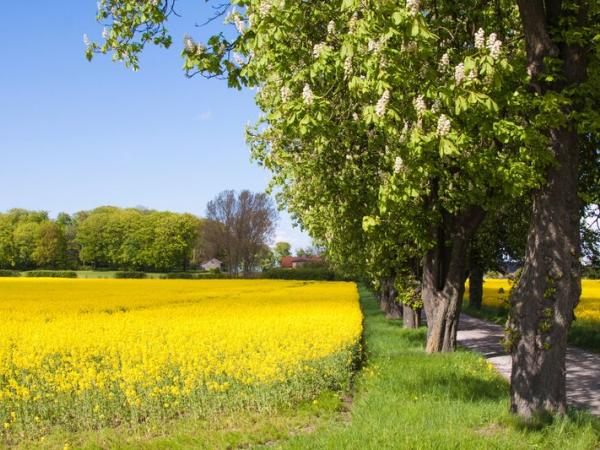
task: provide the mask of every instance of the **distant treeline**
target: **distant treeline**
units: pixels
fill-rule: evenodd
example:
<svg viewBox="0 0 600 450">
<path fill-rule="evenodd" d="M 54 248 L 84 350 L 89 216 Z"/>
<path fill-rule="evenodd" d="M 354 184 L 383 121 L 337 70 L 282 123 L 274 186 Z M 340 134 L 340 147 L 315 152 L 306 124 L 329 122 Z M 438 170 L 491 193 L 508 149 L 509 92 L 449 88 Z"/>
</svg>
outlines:
<svg viewBox="0 0 600 450">
<path fill-rule="evenodd" d="M 26 270 L 37 269 L 73 269 L 82 267 L 166 272 L 186 270 L 199 259 L 203 257 L 202 228 L 205 221 L 193 215 L 140 209 L 105 206 L 71 215 L 64 213 L 59 214 L 56 219 L 51 219 L 46 212 L 15 209 L 0 214 L 0 269 Z"/>
</svg>

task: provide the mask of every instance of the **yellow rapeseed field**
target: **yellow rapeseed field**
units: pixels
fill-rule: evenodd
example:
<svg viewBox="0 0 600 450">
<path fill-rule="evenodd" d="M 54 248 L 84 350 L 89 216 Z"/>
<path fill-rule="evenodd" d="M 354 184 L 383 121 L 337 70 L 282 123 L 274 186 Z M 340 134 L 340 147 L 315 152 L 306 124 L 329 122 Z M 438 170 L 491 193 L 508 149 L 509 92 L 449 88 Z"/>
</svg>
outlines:
<svg viewBox="0 0 600 450">
<path fill-rule="evenodd" d="M 580 302 L 575 311 L 575 314 L 578 320 L 587 320 L 600 322 L 600 280 L 582 280 L 582 293 Z M 487 306 L 499 307 L 503 306 L 507 306 L 508 297 L 512 284 L 510 280 L 502 279 L 486 279 L 484 283 L 483 304 Z"/>
<path fill-rule="evenodd" d="M 347 385 L 360 337 L 362 320 L 356 287 L 353 283 L 244 280 L 111 280 L 0 278 L 0 422 L 2 441 L 11 443 L 20 438 L 42 435 L 56 426 L 74 430 L 169 418 L 185 414 L 202 417 L 224 410 L 269 408 L 310 398 L 323 389 L 338 389 Z"/>
</svg>

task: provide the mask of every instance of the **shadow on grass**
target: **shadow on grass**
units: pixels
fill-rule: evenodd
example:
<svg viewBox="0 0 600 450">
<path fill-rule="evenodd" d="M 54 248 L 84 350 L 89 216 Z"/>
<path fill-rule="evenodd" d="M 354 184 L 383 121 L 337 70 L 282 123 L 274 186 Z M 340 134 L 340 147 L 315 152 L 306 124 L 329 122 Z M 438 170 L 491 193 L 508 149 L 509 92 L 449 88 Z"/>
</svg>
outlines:
<svg viewBox="0 0 600 450">
<path fill-rule="evenodd" d="M 479 376 L 447 371 L 444 374 L 428 373 L 421 375 L 422 382 L 415 385 L 414 387 L 417 391 L 422 390 L 434 390 L 447 398 L 465 401 L 498 400 L 505 398 L 508 390 L 500 388 L 498 379 L 487 379 Z"/>
</svg>

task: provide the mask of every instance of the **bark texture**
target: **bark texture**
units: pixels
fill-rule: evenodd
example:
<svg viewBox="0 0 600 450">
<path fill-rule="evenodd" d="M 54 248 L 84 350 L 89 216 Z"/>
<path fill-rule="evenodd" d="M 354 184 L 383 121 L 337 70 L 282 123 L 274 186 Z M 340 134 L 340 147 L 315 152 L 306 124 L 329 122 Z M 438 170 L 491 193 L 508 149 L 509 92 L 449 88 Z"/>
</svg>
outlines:
<svg viewBox="0 0 600 450">
<path fill-rule="evenodd" d="M 380 308 L 385 314 L 387 319 L 397 319 L 401 317 L 402 311 L 401 306 L 397 303 L 396 298 L 397 294 L 394 287 L 394 282 L 395 278 L 390 276 L 391 277 L 383 277 L 380 282 L 381 286 L 380 303 Z"/>
<path fill-rule="evenodd" d="M 548 137 L 557 162 L 548 172 L 546 186 L 534 196 L 531 227 L 529 231 L 525 264 L 519 281 L 511 296 L 511 309 L 506 338 L 511 350 L 512 363 L 511 384 L 511 411 L 525 418 L 529 418 L 540 412 L 564 413 L 566 409 L 566 370 L 565 363 L 567 335 L 580 294 L 579 233 L 580 203 L 577 192 L 579 161 L 578 137 L 573 123 L 567 121 L 563 128 L 551 130 Z M 561 1 L 518 0 L 527 45 L 528 69 L 532 77 L 531 88 L 541 94 L 554 90 L 558 91 L 584 80 L 586 69 L 583 48 L 553 41 L 551 30 L 556 29 L 560 19 L 570 13 L 563 11 Z M 564 62 L 563 79 L 551 85 L 544 83 L 540 76 L 544 69 L 544 58 L 550 56 L 558 57 Z M 574 23 L 584 23 L 585 8 L 581 7 Z"/>
<path fill-rule="evenodd" d="M 407 305 L 402 305 L 403 309 L 403 328 L 415 329 L 421 327 L 421 309 L 414 309 Z"/>
<path fill-rule="evenodd" d="M 458 321 L 464 290 L 467 249 L 471 238 L 483 219 L 484 215 L 483 211 L 477 207 L 473 207 L 455 216 L 446 216 L 437 231 L 437 246 L 427 253 L 423 262 L 422 296 L 428 327 L 426 349 L 427 353 L 455 351 L 456 347 L 456 335 L 458 327 Z"/>
</svg>

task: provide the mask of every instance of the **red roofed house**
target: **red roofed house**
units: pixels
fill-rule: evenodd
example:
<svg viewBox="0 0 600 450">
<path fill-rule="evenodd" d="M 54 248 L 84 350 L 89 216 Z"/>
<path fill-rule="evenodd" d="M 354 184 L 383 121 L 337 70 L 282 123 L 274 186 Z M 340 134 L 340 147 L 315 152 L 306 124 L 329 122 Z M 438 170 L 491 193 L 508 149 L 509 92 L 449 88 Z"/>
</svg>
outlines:
<svg viewBox="0 0 600 450">
<path fill-rule="evenodd" d="M 281 268 L 296 268 L 301 267 L 309 263 L 318 264 L 324 262 L 320 256 L 301 256 L 297 257 L 291 256 L 284 256 L 281 260 Z"/>
</svg>

